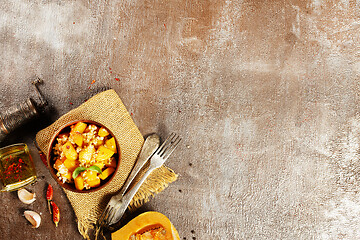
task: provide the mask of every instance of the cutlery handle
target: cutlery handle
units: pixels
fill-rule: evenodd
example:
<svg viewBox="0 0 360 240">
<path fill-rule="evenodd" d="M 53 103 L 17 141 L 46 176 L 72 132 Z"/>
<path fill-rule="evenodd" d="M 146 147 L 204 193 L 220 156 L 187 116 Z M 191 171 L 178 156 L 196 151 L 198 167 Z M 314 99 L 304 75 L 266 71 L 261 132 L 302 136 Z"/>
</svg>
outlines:
<svg viewBox="0 0 360 240">
<path fill-rule="evenodd" d="M 131 201 L 134 196 L 143 183 L 146 179 L 156 167 L 151 167 L 150 165 L 150 167 L 145 173 L 137 184 L 124 195 L 120 200 L 121 204 L 119 204 L 119 206 L 118 210 L 113 210 L 116 211 L 114 217 L 109 224 L 110 225 L 117 223 L 122 217 Z"/>
<path fill-rule="evenodd" d="M 142 148 L 137 161 L 134 167 L 126 181 L 118 194 L 117 194 L 115 198 L 119 200 L 121 199 L 134 179 L 136 177 L 138 173 L 148 160 L 153 154 L 159 146 L 160 142 L 160 137 L 156 134 L 151 134 L 153 135 L 148 136 L 145 141 Z"/>
</svg>

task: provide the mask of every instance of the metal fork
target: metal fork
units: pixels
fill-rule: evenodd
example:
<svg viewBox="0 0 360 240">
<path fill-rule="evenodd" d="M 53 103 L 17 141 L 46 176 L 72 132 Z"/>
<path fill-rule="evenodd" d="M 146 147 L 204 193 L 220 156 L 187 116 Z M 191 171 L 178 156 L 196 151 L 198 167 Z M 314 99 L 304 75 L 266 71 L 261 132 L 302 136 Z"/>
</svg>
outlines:
<svg viewBox="0 0 360 240">
<path fill-rule="evenodd" d="M 104 223 L 104 219 L 108 218 L 108 216 L 112 210 L 119 202 L 138 173 L 141 169 L 154 153 L 158 148 L 160 144 L 160 137 L 156 134 L 152 134 L 146 138 L 135 165 L 129 176 L 120 191 L 120 192 L 113 196 L 111 198 L 106 207 L 100 216 L 98 220 L 98 225 L 103 225 Z"/>
<path fill-rule="evenodd" d="M 154 170 L 162 166 L 172 153 L 178 145 L 181 139 L 176 133 L 172 133 L 165 141 L 157 150 L 150 159 L 150 166 L 136 185 L 130 190 L 117 202 L 113 204 L 111 209 L 109 209 L 108 214 L 104 216 L 103 221 L 99 224 L 104 227 L 108 227 L 113 224 L 117 223 L 122 217 L 126 210 L 129 204 L 136 193 L 145 180 L 152 172 Z"/>
</svg>

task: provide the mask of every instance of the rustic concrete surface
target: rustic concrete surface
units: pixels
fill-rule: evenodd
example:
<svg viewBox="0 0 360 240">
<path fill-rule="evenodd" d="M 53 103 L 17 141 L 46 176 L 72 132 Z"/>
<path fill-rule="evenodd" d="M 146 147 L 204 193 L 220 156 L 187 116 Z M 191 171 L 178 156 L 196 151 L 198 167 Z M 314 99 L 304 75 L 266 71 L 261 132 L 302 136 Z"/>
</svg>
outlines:
<svg viewBox="0 0 360 240">
<path fill-rule="evenodd" d="M 38 200 L 28 207 L 18 201 L 15 193 L 2 193 L 0 200 L 0 239 L 82 239 L 77 230 L 73 212 L 64 194 L 51 178 L 31 143 L 37 131 L 103 89 L 114 88 L 120 96 L 143 135 L 156 131 L 163 137 L 174 131 L 183 136 L 183 142 L 167 164 L 179 174 L 179 180 L 138 211 L 155 210 L 166 214 L 177 228 L 182 239 L 355 239 L 360 237 L 360 173 L 359 147 L 360 141 L 359 93 L 360 53 L 359 43 L 360 37 L 359 1 L 292 0 L 288 1 L 188 1 L 184 0 L 154 1 L 137 0 L 105 1 L 8 0 L 0 4 L 0 40 L 1 44 L 0 71 L 1 107 L 5 108 L 34 94 L 28 80 L 36 74 L 45 81 L 43 91 L 53 108 L 47 116 L 17 131 L 3 145 L 24 141 L 30 144 L 41 181 L 28 188 L 36 192 Z M 55 198 L 62 212 L 60 225 L 56 230 L 48 214 L 44 197 L 45 187 L 48 182 L 55 185 Z M 32 209 L 42 213 L 43 221 L 39 229 L 32 229 L 22 215 L 23 209 Z"/>
</svg>

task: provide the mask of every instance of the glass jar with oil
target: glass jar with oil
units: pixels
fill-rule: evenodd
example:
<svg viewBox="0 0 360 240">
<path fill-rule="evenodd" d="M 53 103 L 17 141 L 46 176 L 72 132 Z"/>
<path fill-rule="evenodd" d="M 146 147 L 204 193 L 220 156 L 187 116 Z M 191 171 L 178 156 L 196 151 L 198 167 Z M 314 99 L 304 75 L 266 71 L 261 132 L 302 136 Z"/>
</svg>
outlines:
<svg viewBox="0 0 360 240">
<path fill-rule="evenodd" d="M 2 185 L 0 191 L 4 192 L 7 191 L 14 191 L 34 182 L 36 179 L 36 172 L 32 158 L 30 154 L 29 149 L 27 145 L 22 143 L 11 145 L 6 147 L 0 148 L 0 177 Z"/>
</svg>

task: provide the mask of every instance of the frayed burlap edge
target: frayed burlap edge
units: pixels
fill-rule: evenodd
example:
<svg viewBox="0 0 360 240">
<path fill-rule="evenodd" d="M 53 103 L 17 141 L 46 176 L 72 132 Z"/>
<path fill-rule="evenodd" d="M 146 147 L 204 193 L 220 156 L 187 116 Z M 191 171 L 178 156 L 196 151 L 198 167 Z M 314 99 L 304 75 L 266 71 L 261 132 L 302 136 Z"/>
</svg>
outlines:
<svg viewBox="0 0 360 240">
<path fill-rule="evenodd" d="M 148 177 L 139 190 L 135 195 L 130 204 L 129 207 L 130 210 L 133 210 L 141 206 L 145 203 L 149 201 L 151 197 L 158 193 L 162 191 L 167 187 L 169 183 L 173 182 L 177 179 L 178 175 L 174 173 L 171 169 L 165 166 L 163 166 L 159 168 L 154 170 Z"/>
<path fill-rule="evenodd" d="M 78 229 L 79 233 L 87 240 L 90 240 L 89 233 L 88 235 L 89 230 L 91 230 L 95 227 L 93 227 L 96 222 L 96 219 L 95 222 L 87 219 L 83 219 L 81 220 L 77 219 Z"/>
</svg>

